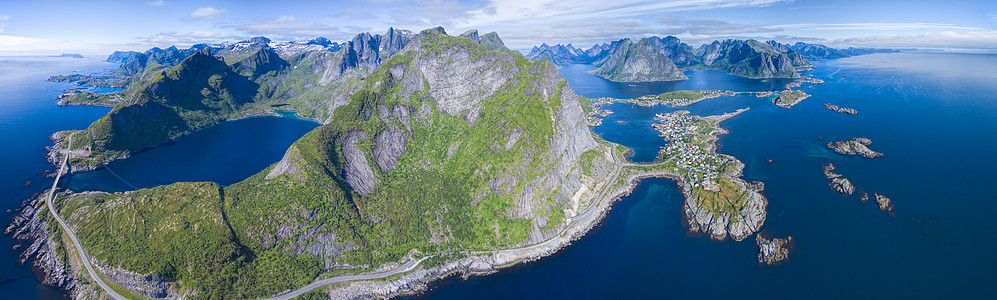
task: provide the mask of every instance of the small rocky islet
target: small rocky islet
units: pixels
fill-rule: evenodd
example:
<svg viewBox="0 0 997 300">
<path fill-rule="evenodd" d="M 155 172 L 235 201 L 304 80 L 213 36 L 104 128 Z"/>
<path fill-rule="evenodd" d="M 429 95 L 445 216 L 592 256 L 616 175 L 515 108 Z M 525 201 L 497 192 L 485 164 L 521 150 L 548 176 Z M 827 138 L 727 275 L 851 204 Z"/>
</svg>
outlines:
<svg viewBox="0 0 997 300">
<path fill-rule="evenodd" d="M 825 146 L 837 153 L 847 155 L 859 155 L 866 158 L 873 158 L 882 157 L 884 153 L 877 152 L 870 149 L 866 146 L 873 144 L 871 140 L 867 138 L 853 138 L 850 140 L 831 141 Z"/>
<path fill-rule="evenodd" d="M 870 198 L 868 194 L 854 186 L 851 181 L 839 174 L 832 171 L 836 169 L 836 166 L 832 163 L 827 163 L 823 165 L 823 172 L 826 178 L 831 179 L 829 186 L 831 189 L 845 195 L 851 195 L 856 192 L 858 192 L 860 201 L 867 202 Z M 893 209 L 894 207 L 890 198 L 887 197 L 878 193 L 873 193 L 873 198 L 876 202 L 881 210 L 888 212 L 891 216 L 895 216 Z"/>
<path fill-rule="evenodd" d="M 839 107 L 839 106 L 829 103 L 825 103 L 824 106 L 828 110 L 840 113 L 846 114 L 855 115 L 858 113 L 856 109 L 850 108 Z"/>
<path fill-rule="evenodd" d="M 759 264 L 764 265 L 777 265 L 787 260 L 792 249 L 793 245 L 793 236 L 788 236 L 785 238 L 779 238 L 769 237 L 765 234 L 760 233 L 756 235 L 756 244 L 759 248 L 758 259 Z"/>
</svg>

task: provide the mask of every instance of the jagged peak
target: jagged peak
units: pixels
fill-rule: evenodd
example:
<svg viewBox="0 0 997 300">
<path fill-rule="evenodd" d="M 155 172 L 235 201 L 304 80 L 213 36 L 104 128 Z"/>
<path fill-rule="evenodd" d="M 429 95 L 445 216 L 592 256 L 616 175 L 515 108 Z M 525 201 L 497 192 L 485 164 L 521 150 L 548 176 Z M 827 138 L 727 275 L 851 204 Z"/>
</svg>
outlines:
<svg viewBox="0 0 997 300">
<path fill-rule="evenodd" d="M 421 35 L 428 32 L 435 32 L 439 34 L 446 35 L 448 35 L 445 30 L 442 26 L 438 26 L 434 28 L 430 28 L 422 31 L 420 34 Z"/>
</svg>

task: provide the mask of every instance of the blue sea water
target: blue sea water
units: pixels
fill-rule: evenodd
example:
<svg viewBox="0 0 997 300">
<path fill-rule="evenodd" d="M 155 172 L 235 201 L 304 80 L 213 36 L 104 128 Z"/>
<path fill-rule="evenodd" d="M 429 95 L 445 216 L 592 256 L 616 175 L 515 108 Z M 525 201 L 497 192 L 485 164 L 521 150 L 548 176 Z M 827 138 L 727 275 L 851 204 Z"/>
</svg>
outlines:
<svg viewBox="0 0 997 300">
<path fill-rule="evenodd" d="M 76 174 L 63 180 L 62 185 L 77 191 L 96 190 L 113 192 L 133 189 L 131 184 L 140 188 L 183 181 L 214 181 L 223 184 L 231 184 L 254 174 L 280 159 L 287 147 L 319 124 L 284 114 L 284 117 L 255 117 L 222 123 L 178 139 L 173 144 L 138 153 L 131 158 L 110 164 L 110 168 Z M 41 176 L 38 172 L 56 169 L 46 161 L 46 146 L 51 146 L 50 135 L 59 130 L 82 129 L 108 112 L 110 108 L 85 106 L 71 107 L 57 107 L 55 98 L 65 89 L 77 87 L 69 83 L 54 83 L 44 81 L 51 75 L 78 73 L 92 73 L 117 66 L 94 59 L 71 60 L 37 57 L 0 57 L 0 126 L 0 154 L 0 165 L 5 168 L 0 174 L 0 204 L 5 212 L 0 220 L 4 228 L 11 222 L 12 212 L 26 199 L 50 186 L 53 179 Z M 0 299 L 64 299 L 63 291 L 41 285 L 30 267 L 18 265 L 17 258 L 21 251 L 9 251 L 16 243 L 8 234 L 0 238 L 0 249 L 4 249 L 0 265 Z M 98 92 L 113 92 L 115 88 L 98 88 Z M 112 174 L 111 169 L 115 172 L 122 180 Z"/>
<path fill-rule="evenodd" d="M 759 267 L 753 237 L 741 242 L 715 242 L 702 237 L 689 237 L 681 222 L 682 196 L 672 180 L 644 179 L 632 194 L 618 202 L 601 227 L 556 255 L 496 275 L 466 280 L 449 279 L 422 297 L 436 299 L 488 298 L 763 298 L 767 297 L 830 298 L 997 298 L 993 283 L 997 281 L 997 187 L 993 170 L 997 170 L 997 55 L 969 54 L 903 53 L 877 54 L 817 62 L 808 75 L 827 82 L 800 87 L 814 96 L 789 109 L 774 106 L 769 99 L 745 95 L 706 100 L 683 108 L 699 115 L 715 115 L 750 106 L 751 110 L 720 124 L 732 132 L 719 138 L 719 151 L 745 161 L 744 179 L 764 181 L 768 218 L 762 229 L 778 236 L 792 235 L 797 245 L 788 263 L 773 267 Z M 782 82 L 747 79 L 714 72 L 688 72 L 689 81 L 636 85 L 613 83 L 585 73 L 590 66 L 563 67 L 560 71 L 578 93 L 588 97 L 628 97 L 685 89 L 720 89 L 750 91 L 781 89 Z M 594 130 L 608 140 L 634 148 L 634 160 L 651 161 L 662 143 L 648 125 L 656 112 L 676 110 L 665 106 L 647 108 L 615 103 L 607 107 L 615 112 Z M 874 202 L 862 203 L 857 196 L 844 196 L 829 189 L 820 165 L 832 161 L 841 173 L 864 191 L 892 197 L 897 217 L 879 210 Z M 875 142 L 869 147 L 886 155 L 878 159 L 840 156 L 824 148 L 827 141 L 864 136 Z M 857 109 L 859 115 L 846 115 L 825 110 L 824 102 Z"/>
<path fill-rule="evenodd" d="M 465 298 L 604 298 L 760 298 L 769 296 L 823 298 L 859 297 L 922 298 L 997 298 L 997 291 L 989 286 L 997 280 L 997 187 L 994 182 L 997 117 L 997 55 L 903 53 L 870 55 L 818 62 L 808 75 L 827 81 L 806 90 L 814 96 L 789 109 L 775 107 L 768 99 L 745 95 L 712 99 L 681 108 L 700 115 L 720 114 L 748 106 L 751 110 L 721 124 L 732 132 L 719 138 L 720 151 L 746 162 L 745 179 L 765 181 L 769 216 L 763 229 L 777 236 L 792 235 L 798 244 L 789 262 L 778 267 L 758 267 L 753 240 L 714 242 L 702 237 L 689 237 L 680 221 L 682 197 L 670 179 L 647 179 L 616 205 L 601 227 L 555 256 L 496 275 L 468 280 L 451 280 L 423 297 L 440 299 Z M 288 145 L 316 124 L 289 118 L 261 117 L 223 123 L 177 140 L 175 144 L 137 154 L 106 169 L 74 175 L 62 183 L 72 189 L 117 191 L 190 180 L 213 180 L 229 185 L 278 160 Z M 35 58 L 0 58 L 0 134 L 6 143 L 1 143 L 0 203 L 10 210 L 52 182 L 36 173 L 52 167 L 44 159 L 49 134 L 59 130 L 83 128 L 110 109 L 97 107 L 57 107 L 53 98 L 70 84 L 43 82 L 49 75 L 97 71 L 114 66 L 93 60 L 66 60 Z M 613 83 L 586 73 L 592 66 L 574 65 L 560 70 L 577 93 L 589 97 L 631 97 L 683 89 L 720 89 L 740 91 L 778 90 L 788 81 L 779 79 L 755 80 L 709 71 L 688 71 L 689 81 L 654 83 Z M 635 149 L 633 161 L 652 161 L 663 141 L 648 126 L 655 113 L 677 109 L 663 106 L 647 108 L 615 103 L 607 107 L 616 112 L 594 131 L 607 139 Z M 4 297 L 23 299 L 54 299 L 63 297 L 60 291 L 40 285 L 29 268 L 16 264 L 16 252 L 8 252 L 0 262 L 0 279 L 15 279 L 0 286 Z M 878 192 L 893 198 L 898 216 L 892 218 L 874 205 L 830 191 L 819 167 L 826 162 L 834 162 L 841 173 L 866 192 Z M 882 159 L 847 158 L 824 149 L 825 142 L 852 137 L 867 137 L 875 141 L 871 148 L 886 154 Z M 857 109 L 860 114 L 853 116 L 826 111 L 823 102 Z M 7 235 L 0 239 L 0 248 L 10 249 L 14 242 Z M 9 224 L 10 213 L 1 220 Z"/>
</svg>

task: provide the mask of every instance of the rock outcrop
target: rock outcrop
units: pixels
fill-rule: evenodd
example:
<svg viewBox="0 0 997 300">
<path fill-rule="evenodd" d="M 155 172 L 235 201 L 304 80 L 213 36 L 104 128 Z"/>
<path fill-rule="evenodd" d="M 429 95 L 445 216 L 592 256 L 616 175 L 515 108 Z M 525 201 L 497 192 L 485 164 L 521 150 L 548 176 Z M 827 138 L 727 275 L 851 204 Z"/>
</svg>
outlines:
<svg viewBox="0 0 997 300">
<path fill-rule="evenodd" d="M 872 144 L 872 141 L 866 138 L 854 138 L 850 140 L 835 141 L 827 143 L 827 147 L 833 150 L 837 153 L 847 155 L 859 155 L 866 158 L 875 158 L 883 156 L 883 154 L 869 149 L 867 146 Z"/>
<path fill-rule="evenodd" d="M 832 179 L 829 185 L 831 189 L 846 195 L 850 195 L 855 192 L 855 188 L 847 178 L 841 177 L 843 175 L 832 172 L 837 167 L 832 163 L 828 163 L 823 166 L 823 172 L 826 178 Z"/>
<path fill-rule="evenodd" d="M 855 188 L 847 178 L 839 177 L 837 178 L 833 178 L 829 186 L 834 190 L 842 194 L 849 195 L 855 192 Z"/>
<path fill-rule="evenodd" d="M 767 213 L 765 209 L 767 205 L 767 200 L 761 193 L 762 184 L 750 184 L 737 177 L 743 168 L 743 163 L 737 161 L 738 168 L 733 174 L 737 174 L 728 179 L 745 191 L 745 199 L 741 208 L 734 212 L 725 211 L 721 212 L 712 211 L 708 208 L 701 205 L 702 200 L 692 192 L 692 187 L 688 184 L 680 184 L 684 196 L 683 217 L 684 222 L 688 225 L 691 232 L 708 234 L 713 240 L 723 240 L 729 237 L 736 241 L 741 241 L 758 231 L 764 223 Z"/>
<path fill-rule="evenodd" d="M 766 265 L 777 265 L 787 260 L 793 246 L 793 239 L 790 235 L 785 238 L 771 238 L 764 234 L 758 234 L 756 237 L 756 244 L 759 248 L 758 260 L 759 264 Z"/>
<path fill-rule="evenodd" d="M 878 193 L 874 193 L 874 198 L 876 202 L 881 210 L 889 212 L 892 214 L 894 206 L 893 205 L 891 199 L 885 196 Z"/>
<path fill-rule="evenodd" d="M 836 105 L 828 103 L 825 103 L 824 106 L 827 109 L 836 112 L 846 114 L 855 115 L 858 113 L 857 110 L 850 108 L 846 108 L 840 107 Z"/>
<path fill-rule="evenodd" d="M 60 232 L 51 230 L 58 227 L 49 213 L 43 201 L 47 194 L 43 193 L 33 198 L 26 200 L 21 209 L 13 216 L 11 224 L 5 229 L 5 234 L 11 234 L 12 238 L 20 243 L 15 246 L 17 248 L 27 244 L 20 253 L 18 261 L 22 264 L 30 262 L 34 268 L 42 272 L 41 284 L 62 289 L 68 292 L 68 297 L 72 299 L 94 299 L 97 295 L 91 283 L 80 281 L 78 275 L 82 276 L 82 267 L 74 260 L 69 258 L 64 245 L 60 245 L 62 240 Z"/>
</svg>

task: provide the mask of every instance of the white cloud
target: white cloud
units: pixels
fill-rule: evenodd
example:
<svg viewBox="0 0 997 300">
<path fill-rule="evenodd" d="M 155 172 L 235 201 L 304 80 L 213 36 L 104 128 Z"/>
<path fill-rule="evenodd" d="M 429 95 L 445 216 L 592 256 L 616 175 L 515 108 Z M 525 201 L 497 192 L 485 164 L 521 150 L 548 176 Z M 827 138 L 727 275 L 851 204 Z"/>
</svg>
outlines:
<svg viewBox="0 0 997 300">
<path fill-rule="evenodd" d="M 260 36 L 266 36 L 275 40 L 294 40 L 309 39 L 317 37 L 324 37 L 335 40 L 340 39 L 348 39 L 357 33 L 349 32 L 345 32 L 338 28 L 315 22 L 308 22 L 298 21 L 296 17 L 292 16 L 281 16 L 274 19 L 259 19 L 253 23 L 225 26 L 244 32 L 249 35 Z"/>
<path fill-rule="evenodd" d="M 165 4 L 164 1 L 165 0 L 156 0 L 152 1 L 145 3 L 150 6 L 161 6 Z"/>
<path fill-rule="evenodd" d="M 12 18 L 8 15 L 0 15 L 0 34 L 3 34 L 5 31 L 5 29 L 11 19 Z"/>
<path fill-rule="evenodd" d="M 654 18 L 661 24 L 677 30 L 683 33 L 695 35 L 725 35 L 749 33 L 758 33 L 782 31 L 783 28 L 742 24 L 717 20 L 705 19 L 694 19 L 684 18 L 672 15 L 667 15 Z"/>
<path fill-rule="evenodd" d="M 224 9 L 219 9 L 211 7 L 200 7 L 189 14 L 189 18 L 195 20 L 203 21 L 204 20 L 209 20 L 213 19 L 219 15 L 228 11 Z"/>
<path fill-rule="evenodd" d="M 107 54 L 114 50 L 136 50 L 142 48 L 135 45 L 110 44 L 82 42 L 74 42 L 9 35 L 0 35 L 0 56 L 13 55 L 50 55 L 64 53 L 80 53 L 86 56 L 98 54 Z"/>
<path fill-rule="evenodd" d="M 458 15 L 453 16 L 458 20 L 457 24 L 461 26 L 472 27 L 501 24 L 516 26 L 543 24 L 553 24 L 561 22 L 580 22 L 588 20 L 629 18 L 672 12 L 713 9 L 718 8 L 769 6 L 779 4 L 792 2 L 792 0 L 692 0 L 670 1 L 622 0 L 617 1 L 591 0 L 558 1 L 550 0 L 511 0 L 509 1 L 495 1 L 481 8 L 469 11 L 466 16 Z"/>
<path fill-rule="evenodd" d="M 943 29 L 972 30 L 983 30 L 980 28 L 968 27 L 951 24 L 933 23 L 900 23 L 878 22 L 871 22 L 869 23 L 843 23 L 821 24 L 806 23 L 802 24 L 795 24 L 775 25 L 778 27 L 790 29 L 811 30 L 821 30 L 834 31 L 849 30 L 872 31 L 885 31 L 908 30 Z"/>
<path fill-rule="evenodd" d="M 174 45 L 178 44 L 183 45 L 189 45 L 203 43 L 218 43 L 238 38 L 237 36 L 222 33 L 197 31 L 193 32 L 184 32 L 172 31 L 170 32 L 164 32 L 153 35 L 139 36 L 138 39 L 144 43 L 160 46 Z"/>
<path fill-rule="evenodd" d="M 832 41 L 830 44 L 838 47 L 849 47 L 902 48 L 941 49 L 972 49 L 997 50 L 997 31 L 991 30 L 989 31 L 947 31 L 928 33 L 891 35 L 880 35 L 840 39 Z"/>
</svg>

